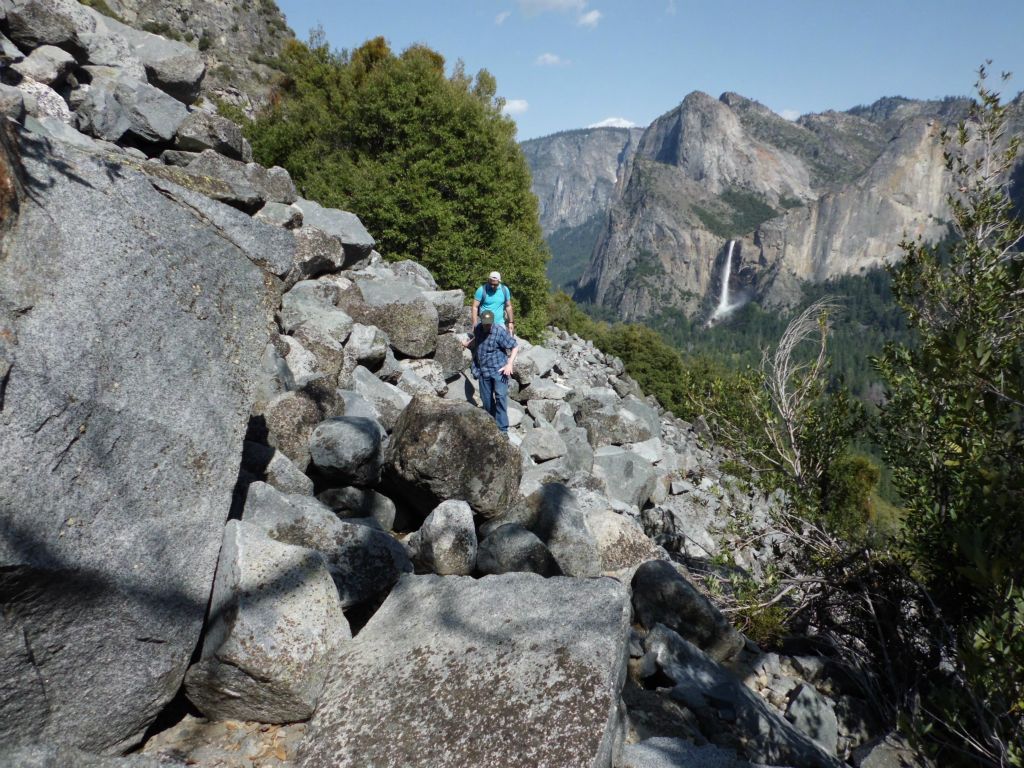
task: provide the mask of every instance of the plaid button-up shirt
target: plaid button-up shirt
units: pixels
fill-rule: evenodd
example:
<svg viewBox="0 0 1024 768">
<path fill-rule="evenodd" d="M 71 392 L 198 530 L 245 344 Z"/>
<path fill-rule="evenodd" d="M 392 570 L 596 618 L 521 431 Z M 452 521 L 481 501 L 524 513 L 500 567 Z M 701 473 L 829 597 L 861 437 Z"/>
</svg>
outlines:
<svg viewBox="0 0 1024 768">
<path fill-rule="evenodd" d="M 479 379 L 481 375 L 490 376 L 497 376 L 500 369 L 507 363 L 508 355 L 519 344 L 503 325 L 493 324 L 490 332 L 484 335 L 482 323 L 474 329 L 472 373 Z"/>
</svg>

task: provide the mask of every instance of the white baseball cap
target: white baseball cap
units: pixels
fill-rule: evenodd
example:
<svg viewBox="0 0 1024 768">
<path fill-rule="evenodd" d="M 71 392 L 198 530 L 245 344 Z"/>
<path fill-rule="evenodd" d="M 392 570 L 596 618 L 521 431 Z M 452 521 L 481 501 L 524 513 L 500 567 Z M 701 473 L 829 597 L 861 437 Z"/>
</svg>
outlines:
<svg viewBox="0 0 1024 768">
<path fill-rule="evenodd" d="M 501 278 L 500 272 L 496 271 L 492 271 L 489 275 L 489 280 L 496 280 L 500 282 Z"/>
</svg>

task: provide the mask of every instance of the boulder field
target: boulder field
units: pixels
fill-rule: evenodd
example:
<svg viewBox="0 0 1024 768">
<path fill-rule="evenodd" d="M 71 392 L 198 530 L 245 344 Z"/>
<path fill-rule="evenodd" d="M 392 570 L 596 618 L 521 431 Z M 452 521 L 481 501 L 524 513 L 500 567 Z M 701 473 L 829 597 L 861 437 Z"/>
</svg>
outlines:
<svg viewBox="0 0 1024 768">
<path fill-rule="evenodd" d="M 770 534 L 740 539 L 739 522 L 767 532 L 771 507 L 785 500 L 752 490 L 722 470 L 726 456 L 701 427 L 678 420 L 641 391 L 619 360 L 553 327 L 542 344 L 522 343 L 511 387 L 510 434 L 504 437 L 482 410 L 460 341 L 470 322 L 461 290 L 443 290 L 419 263 L 386 261 L 356 215 L 300 198 L 286 171 L 257 165 L 237 125 L 192 103 L 204 73 L 194 48 L 126 27 L 70 0 L 0 0 L 0 41 L 5 63 L 0 90 L 0 600 L 0 764 L 26 766 L 501 766 L 828 765 L 885 748 L 865 702 L 827 656 L 763 653 L 709 600 L 704 579 L 723 563 L 755 578 L 782 552 Z"/>
</svg>

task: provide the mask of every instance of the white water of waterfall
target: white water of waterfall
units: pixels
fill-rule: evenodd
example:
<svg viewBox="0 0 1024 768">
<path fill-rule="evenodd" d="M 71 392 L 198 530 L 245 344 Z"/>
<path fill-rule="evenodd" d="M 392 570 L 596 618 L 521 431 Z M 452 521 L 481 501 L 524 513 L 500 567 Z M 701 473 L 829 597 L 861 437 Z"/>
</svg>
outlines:
<svg viewBox="0 0 1024 768">
<path fill-rule="evenodd" d="M 730 240 L 729 242 L 727 255 L 724 266 L 721 288 L 720 301 L 713 314 L 713 318 L 718 318 L 729 313 L 733 308 L 729 303 L 729 285 L 735 240 Z"/>
</svg>

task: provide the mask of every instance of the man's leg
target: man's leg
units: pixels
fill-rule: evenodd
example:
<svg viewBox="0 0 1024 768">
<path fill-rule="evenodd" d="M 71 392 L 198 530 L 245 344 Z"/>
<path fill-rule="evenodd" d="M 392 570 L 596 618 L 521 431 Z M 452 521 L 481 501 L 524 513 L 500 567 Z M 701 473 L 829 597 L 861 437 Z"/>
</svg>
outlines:
<svg viewBox="0 0 1024 768">
<path fill-rule="evenodd" d="M 508 387 L 507 377 L 498 374 L 494 380 L 494 408 L 493 413 L 499 430 L 503 433 L 507 433 L 509 425 L 507 409 Z"/>
<path fill-rule="evenodd" d="M 494 395 L 494 378 L 482 372 L 478 379 L 479 390 L 483 409 L 493 417 L 495 416 Z"/>
</svg>

